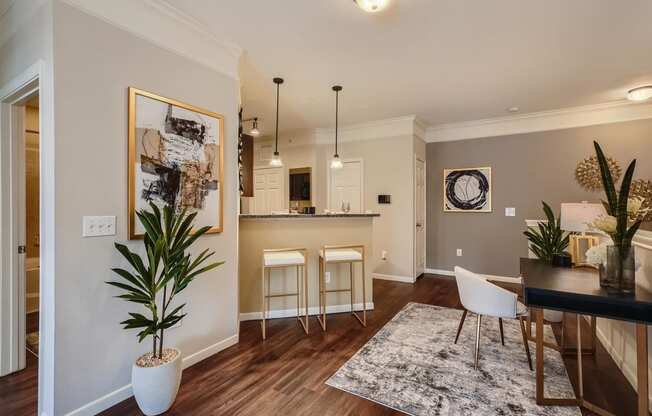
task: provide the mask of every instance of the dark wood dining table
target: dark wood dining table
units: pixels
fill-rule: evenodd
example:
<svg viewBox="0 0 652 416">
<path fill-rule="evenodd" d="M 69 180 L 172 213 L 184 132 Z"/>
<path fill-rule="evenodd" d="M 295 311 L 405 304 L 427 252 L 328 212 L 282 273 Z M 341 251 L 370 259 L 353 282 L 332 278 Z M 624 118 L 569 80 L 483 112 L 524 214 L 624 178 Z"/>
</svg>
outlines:
<svg viewBox="0 0 652 416">
<path fill-rule="evenodd" d="M 536 324 L 536 333 L 534 337 L 536 344 L 536 402 L 540 405 L 569 406 L 579 406 L 603 416 L 614 416 L 610 413 L 583 398 L 582 355 L 580 321 L 582 315 L 631 322 L 636 325 L 638 416 L 645 416 L 649 415 L 648 376 L 648 335 L 647 326 L 652 323 L 652 292 L 637 286 L 634 294 L 628 295 L 612 294 L 600 287 L 598 274 L 595 270 L 588 268 L 572 268 L 554 267 L 543 261 L 535 259 L 521 258 L 520 269 L 523 285 L 524 302 L 532 311 Z M 544 344 L 543 325 L 543 309 L 563 311 L 577 314 L 577 324 L 578 393 L 575 398 L 549 398 L 544 395 L 544 371 L 543 352 Z"/>
</svg>

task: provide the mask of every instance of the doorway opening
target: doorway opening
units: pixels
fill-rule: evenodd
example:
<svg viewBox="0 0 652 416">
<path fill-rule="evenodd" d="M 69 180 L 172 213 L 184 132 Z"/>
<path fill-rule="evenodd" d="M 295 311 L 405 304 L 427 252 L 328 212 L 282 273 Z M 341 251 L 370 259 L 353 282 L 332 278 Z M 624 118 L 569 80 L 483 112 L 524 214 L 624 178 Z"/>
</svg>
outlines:
<svg viewBox="0 0 652 416">
<path fill-rule="evenodd" d="M 24 166 L 25 202 L 24 227 L 25 233 L 24 246 L 25 258 L 24 267 L 25 279 L 26 331 L 25 335 L 27 352 L 26 365 L 38 365 L 33 363 L 34 359 L 38 360 L 39 350 L 40 261 L 40 161 L 39 99 L 37 94 L 28 100 L 25 105 Z"/>
</svg>

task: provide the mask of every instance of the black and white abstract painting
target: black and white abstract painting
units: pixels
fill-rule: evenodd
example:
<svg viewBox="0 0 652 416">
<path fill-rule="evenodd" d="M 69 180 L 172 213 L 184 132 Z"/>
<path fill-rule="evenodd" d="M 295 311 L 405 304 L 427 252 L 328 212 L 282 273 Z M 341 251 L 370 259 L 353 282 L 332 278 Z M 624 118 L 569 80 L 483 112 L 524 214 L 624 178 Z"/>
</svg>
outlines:
<svg viewBox="0 0 652 416">
<path fill-rule="evenodd" d="M 480 168 L 444 169 L 444 199 L 443 203 L 445 212 L 492 212 L 491 193 L 491 167 L 482 167 Z"/>
<path fill-rule="evenodd" d="M 145 231 L 135 218 L 135 212 L 143 208 L 148 209 L 150 201 L 159 206 L 171 206 L 178 212 L 196 212 L 195 227 L 211 226 L 210 232 L 222 232 L 223 175 L 222 162 L 223 140 L 223 119 L 221 115 L 197 108 L 190 105 L 131 88 L 130 96 L 130 236 L 135 239 Z"/>
</svg>

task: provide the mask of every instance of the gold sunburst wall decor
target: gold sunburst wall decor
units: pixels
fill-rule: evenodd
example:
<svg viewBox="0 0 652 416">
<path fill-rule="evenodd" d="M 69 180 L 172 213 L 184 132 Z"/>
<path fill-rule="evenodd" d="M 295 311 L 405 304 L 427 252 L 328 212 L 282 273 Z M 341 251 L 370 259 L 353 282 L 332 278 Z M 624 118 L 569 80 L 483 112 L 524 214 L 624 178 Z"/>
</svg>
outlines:
<svg viewBox="0 0 652 416">
<path fill-rule="evenodd" d="M 642 208 L 652 209 L 652 181 L 640 179 L 637 179 L 632 181 L 630 188 L 630 197 L 638 197 L 644 199 L 644 204 L 643 202 Z M 646 214 L 644 221 L 652 221 L 652 210 Z"/>
<path fill-rule="evenodd" d="M 578 183 L 584 188 L 591 191 L 597 191 L 603 189 L 599 164 L 596 156 L 592 156 L 581 161 L 578 164 L 575 171 L 575 177 Z M 611 174 L 615 182 L 620 178 L 622 171 L 617 162 L 612 158 L 608 156 L 607 160 Z"/>
</svg>

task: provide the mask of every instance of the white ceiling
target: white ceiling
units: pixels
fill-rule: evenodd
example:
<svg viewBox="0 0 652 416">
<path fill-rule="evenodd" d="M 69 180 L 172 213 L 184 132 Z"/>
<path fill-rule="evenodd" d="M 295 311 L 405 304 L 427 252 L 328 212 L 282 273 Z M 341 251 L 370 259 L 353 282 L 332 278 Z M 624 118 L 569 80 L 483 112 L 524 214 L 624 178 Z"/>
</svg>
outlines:
<svg viewBox="0 0 652 416">
<path fill-rule="evenodd" d="M 245 117 L 259 115 L 264 134 L 272 131 L 274 122 L 274 76 L 281 76 L 287 81 L 281 88 L 281 130 L 332 126 L 334 122 L 334 94 L 330 88 L 336 82 L 344 87 L 340 97 L 340 121 L 348 124 L 414 114 L 430 125 L 505 116 L 507 108 L 517 106 L 524 113 L 609 102 L 621 99 L 629 87 L 652 82 L 652 0 L 531 0 L 393 0 L 389 9 L 377 14 L 365 14 L 350 0 L 166 0 L 171 6 L 196 19 L 213 32 L 216 38 L 238 44 L 244 51 L 241 73 Z"/>
</svg>

